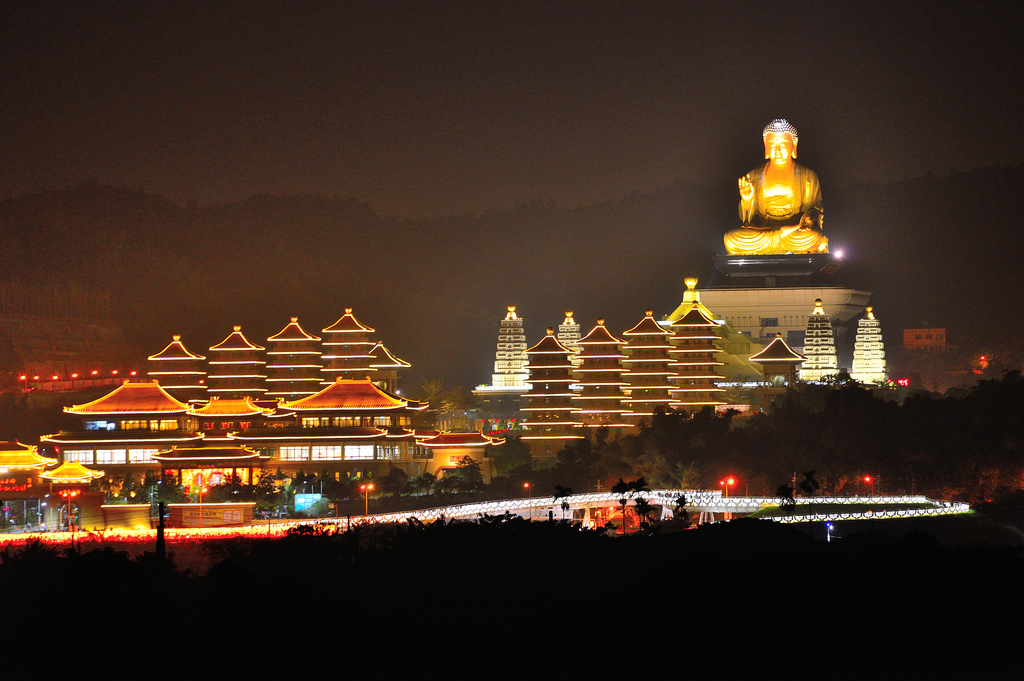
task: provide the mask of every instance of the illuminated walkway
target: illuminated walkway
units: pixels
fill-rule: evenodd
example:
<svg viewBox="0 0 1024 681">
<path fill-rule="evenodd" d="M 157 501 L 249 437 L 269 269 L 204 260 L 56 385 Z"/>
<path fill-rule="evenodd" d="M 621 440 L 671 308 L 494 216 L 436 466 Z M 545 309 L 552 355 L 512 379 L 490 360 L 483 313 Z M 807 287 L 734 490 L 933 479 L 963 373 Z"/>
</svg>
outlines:
<svg viewBox="0 0 1024 681">
<path fill-rule="evenodd" d="M 205 539 L 246 536 L 253 537 L 280 537 L 295 527 L 313 525 L 343 531 L 350 527 L 386 523 L 405 523 L 413 519 L 425 524 L 441 519 L 476 519 L 484 515 L 497 516 L 507 513 L 537 520 L 547 520 L 550 514 L 554 519 L 573 518 L 576 510 L 583 511 L 584 524 L 591 524 L 592 514 L 602 510 L 609 513 L 621 509 L 620 495 L 611 493 L 576 494 L 556 500 L 553 496 L 473 503 L 366 516 L 263 522 L 249 526 L 167 529 L 164 534 L 169 544 Z M 878 497 L 825 497 L 797 498 L 793 512 L 769 519 L 779 523 L 875 520 L 964 514 L 970 511 L 967 503 L 935 501 L 922 496 L 882 496 Z M 686 499 L 685 510 L 704 520 L 714 520 L 714 514 L 748 514 L 766 508 L 780 505 L 781 499 L 773 497 L 724 497 L 720 491 L 672 490 L 653 490 L 642 495 L 652 506 L 661 506 L 661 520 L 672 518 L 676 501 L 681 494 Z M 156 530 L 147 529 L 131 530 L 112 530 L 75 532 L 75 540 L 87 542 L 155 542 Z M 23 544 L 38 539 L 46 543 L 65 544 L 72 541 L 72 532 L 50 532 L 0 535 L 0 544 Z M 884 510 L 853 512 L 844 509 L 856 504 L 897 507 Z M 628 499 L 627 506 L 634 506 L 634 500 Z M 563 512 L 562 502 L 569 504 Z"/>
</svg>

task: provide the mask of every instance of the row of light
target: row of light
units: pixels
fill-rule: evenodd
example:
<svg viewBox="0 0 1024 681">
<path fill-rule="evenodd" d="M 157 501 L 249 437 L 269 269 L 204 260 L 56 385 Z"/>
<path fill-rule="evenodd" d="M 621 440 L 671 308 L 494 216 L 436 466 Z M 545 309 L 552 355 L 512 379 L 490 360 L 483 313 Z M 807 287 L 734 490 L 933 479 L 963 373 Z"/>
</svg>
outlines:
<svg viewBox="0 0 1024 681">
<path fill-rule="evenodd" d="M 22 382 L 46 380 L 56 381 L 61 380 L 76 380 L 80 378 L 100 378 L 100 370 L 92 370 L 88 376 L 82 376 L 76 372 L 71 373 L 67 379 L 62 379 L 59 374 L 53 374 L 48 379 L 44 378 L 40 375 L 32 375 L 30 379 L 29 374 L 23 374 L 19 375 L 18 380 Z M 110 375 L 115 377 L 119 375 L 119 370 L 115 369 L 111 371 Z M 128 372 L 129 376 L 134 377 L 138 374 L 137 370 L 132 370 Z"/>
</svg>

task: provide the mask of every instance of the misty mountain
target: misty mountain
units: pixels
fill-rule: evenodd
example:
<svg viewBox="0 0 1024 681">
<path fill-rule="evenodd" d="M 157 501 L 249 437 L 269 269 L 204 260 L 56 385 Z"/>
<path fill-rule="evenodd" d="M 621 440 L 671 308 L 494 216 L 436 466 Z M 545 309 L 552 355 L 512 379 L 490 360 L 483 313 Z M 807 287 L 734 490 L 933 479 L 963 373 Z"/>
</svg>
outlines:
<svg viewBox="0 0 1024 681">
<path fill-rule="evenodd" d="M 413 390 L 423 379 L 441 377 L 450 385 L 489 382 L 498 321 L 513 303 L 526 318 L 528 340 L 535 341 L 569 309 L 586 332 L 600 316 L 618 333 L 639 320 L 648 306 L 663 315 L 679 304 L 685 276 L 694 274 L 706 285 L 724 232 L 736 225 L 734 184 L 710 189 L 678 181 L 659 190 L 575 208 L 539 201 L 481 213 L 415 220 L 385 217 L 364 202 L 311 195 L 258 195 L 236 203 L 181 206 L 138 189 L 91 185 L 0 201 L 0 260 L 4 279 L 28 285 L 70 285 L 112 297 L 115 317 L 136 345 L 156 353 L 178 332 L 192 350 L 201 353 L 227 336 L 235 323 L 257 344 L 282 328 L 293 315 L 313 334 L 340 318 L 347 306 L 396 354 L 414 364 L 405 387 Z M 888 343 L 899 343 L 904 326 L 947 326 L 951 340 L 999 348 L 1015 342 L 1024 324 L 1017 314 L 1017 270 L 1023 254 L 1011 221 L 1012 186 L 1021 185 L 1024 165 L 834 189 L 824 185 L 825 227 L 833 251 L 844 249 L 844 280 L 874 292 L 873 302 Z"/>
</svg>

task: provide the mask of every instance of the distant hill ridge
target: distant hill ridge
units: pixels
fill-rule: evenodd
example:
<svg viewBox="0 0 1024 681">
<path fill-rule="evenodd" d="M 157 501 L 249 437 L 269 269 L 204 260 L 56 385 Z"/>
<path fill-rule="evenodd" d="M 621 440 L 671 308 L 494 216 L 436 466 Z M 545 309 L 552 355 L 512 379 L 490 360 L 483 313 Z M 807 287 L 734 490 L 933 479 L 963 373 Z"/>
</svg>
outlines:
<svg viewBox="0 0 1024 681">
<path fill-rule="evenodd" d="M 51 297 L 50 308 L 61 314 L 94 307 L 86 316 L 103 315 L 110 295 L 113 318 L 124 325 L 132 341 L 155 353 L 177 332 L 198 352 L 219 341 L 239 322 L 258 341 L 279 330 L 295 314 L 315 333 L 350 307 L 400 355 L 412 361 L 414 374 L 468 384 L 487 380 L 498 319 L 506 304 L 517 304 L 527 319 L 528 337 L 537 337 L 569 308 L 585 326 L 602 315 L 613 330 L 636 322 L 646 306 L 667 313 L 679 303 L 684 275 L 695 274 L 706 283 L 724 231 L 735 224 L 735 187 L 729 181 L 711 189 L 678 181 L 659 190 L 574 208 L 541 201 L 480 213 L 417 219 L 386 218 L 364 202 L 311 195 L 256 195 L 242 202 L 186 207 L 137 189 L 89 185 L 0 201 L 0 307 L 24 310 L 24 298 L 3 293 L 47 285 L 70 293 Z M 1023 255 L 1014 220 L 1024 164 L 835 189 L 824 183 L 825 227 L 833 246 L 845 249 L 848 277 L 874 292 L 875 310 L 891 343 L 901 328 L 928 323 L 951 328 L 951 337 L 980 336 L 999 342 L 1024 333 L 1021 315 L 1005 313 L 1018 307 L 1016 286 L 1000 285 L 995 275 L 1016 273 Z"/>
</svg>

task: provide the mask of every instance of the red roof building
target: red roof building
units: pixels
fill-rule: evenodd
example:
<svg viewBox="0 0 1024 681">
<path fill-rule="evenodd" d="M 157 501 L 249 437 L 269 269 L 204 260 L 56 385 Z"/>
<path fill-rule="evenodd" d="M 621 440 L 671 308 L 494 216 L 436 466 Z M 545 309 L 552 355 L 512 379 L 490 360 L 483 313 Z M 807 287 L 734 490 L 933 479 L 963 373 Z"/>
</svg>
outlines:
<svg viewBox="0 0 1024 681">
<path fill-rule="evenodd" d="M 236 325 L 231 334 L 220 343 L 210 348 L 211 356 L 209 362 L 208 389 L 210 393 L 232 398 L 238 398 L 247 396 L 260 397 L 266 393 L 266 376 L 264 370 L 266 363 L 263 353 L 264 348 L 250 342 L 241 331 L 241 327 Z"/>
<path fill-rule="evenodd" d="M 206 399 L 207 387 L 205 383 L 206 372 L 204 363 L 205 357 L 191 352 L 184 346 L 179 335 L 174 335 L 171 342 L 160 352 L 148 357 L 151 369 L 146 373 L 150 378 L 159 382 L 164 389 L 177 398 L 185 401 Z"/>
<path fill-rule="evenodd" d="M 762 368 L 763 378 L 763 385 L 756 389 L 760 403 L 759 408 L 764 409 L 768 408 L 779 395 L 785 394 L 788 388 L 796 385 L 800 365 L 804 362 L 805 358 L 791 349 L 779 333 L 775 339 L 762 351 L 750 357 L 750 361 L 760 364 Z"/>
<path fill-rule="evenodd" d="M 526 351 L 529 360 L 530 390 L 525 394 L 529 405 L 522 410 L 527 414 L 523 424 L 526 433 L 521 438 L 529 443 L 534 454 L 539 457 L 553 457 L 569 441 L 580 438 L 574 429 L 582 425 L 576 418 L 579 409 L 572 404 L 574 395 L 570 387 L 574 381 L 571 374 L 573 367 L 569 358 L 571 351 L 559 342 L 554 335 L 554 329 L 549 327 L 546 336 L 538 343 Z"/>
<path fill-rule="evenodd" d="M 268 389 L 265 396 L 292 400 L 314 394 L 320 390 L 323 366 L 321 361 L 320 338 L 307 333 L 299 324 L 296 317 L 292 317 L 290 323 L 279 332 L 267 339 L 268 348 L 266 353 L 268 360 L 266 367 Z"/>
<path fill-rule="evenodd" d="M 193 443 L 202 439 L 202 435 L 190 427 L 190 420 L 187 413 L 190 406 L 175 399 L 154 382 L 126 382 L 109 394 L 86 404 L 65 407 L 64 412 L 83 416 L 83 425 L 81 430 L 42 436 L 40 442 L 53 448 L 63 462 L 77 462 L 87 465 L 117 465 L 151 467 L 159 450 L 177 444 Z"/>
<path fill-rule="evenodd" d="M 613 336 L 605 327 L 603 319 L 598 319 L 597 324 L 586 336 L 576 342 L 580 350 L 576 357 L 579 361 L 575 373 L 582 392 L 575 398 L 580 408 L 578 415 L 580 422 L 587 427 L 624 427 L 630 425 L 623 416 L 629 410 L 623 406 L 624 395 L 623 388 L 628 385 L 623 379 L 621 362 L 625 357 L 621 350 L 624 341 Z"/>
</svg>

